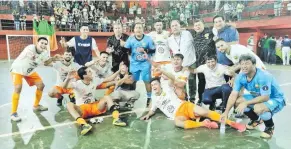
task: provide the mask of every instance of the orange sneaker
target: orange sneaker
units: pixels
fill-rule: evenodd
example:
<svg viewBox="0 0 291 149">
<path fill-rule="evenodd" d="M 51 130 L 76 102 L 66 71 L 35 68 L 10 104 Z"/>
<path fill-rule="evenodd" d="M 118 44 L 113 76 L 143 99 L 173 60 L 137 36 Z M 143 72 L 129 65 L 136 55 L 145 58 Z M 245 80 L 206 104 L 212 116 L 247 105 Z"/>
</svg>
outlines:
<svg viewBox="0 0 291 149">
<path fill-rule="evenodd" d="M 210 129 L 217 129 L 218 128 L 218 124 L 215 122 L 213 122 L 207 119 L 206 119 L 202 122 L 204 125 L 204 126 Z"/>
<path fill-rule="evenodd" d="M 242 124 L 234 122 L 233 122 L 229 125 L 232 127 L 236 129 L 240 132 L 242 132 L 246 131 L 246 126 Z"/>
</svg>

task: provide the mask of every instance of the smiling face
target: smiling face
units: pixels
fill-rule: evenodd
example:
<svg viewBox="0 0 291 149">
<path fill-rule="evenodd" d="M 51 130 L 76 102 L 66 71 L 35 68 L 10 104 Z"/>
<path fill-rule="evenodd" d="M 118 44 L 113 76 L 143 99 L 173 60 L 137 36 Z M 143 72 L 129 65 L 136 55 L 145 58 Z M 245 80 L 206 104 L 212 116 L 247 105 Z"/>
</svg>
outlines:
<svg viewBox="0 0 291 149">
<path fill-rule="evenodd" d="M 194 24 L 194 29 L 197 33 L 201 33 L 204 29 L 204 24 L 200 21 L 195 23 Z"/>
<path fill-rule="evenodd" d="M 113 30 L 115 35 L 118 36 L 122 34 L 122 25 L 120 24 L 115 24 Z"/>
<path fill-rule="evenodd" d="M 224 41 L 220 41 L 215 44 L 215 45 L 218 50 L 223 53 L 225 53 L 225 51 L 226 51 L 228 47 L 226 42 Z"/>
<path fill-rule="evenodd" d="M 218 17 L 214 19 L 214 27 L 218 30 L 222 29 L 225 25 L 225 22 L 222 17 Z"/>
<path fill-rule="evenodd" d="M 80 29 L 81 36 L 87 37 L 89 32 L 89 30 L 88 26 L 82 26 Z"/>
<path fill-rule="evenodd" d="M 157 80 L 155 80 L 151 82 L 151 86 L 152 90 L 155 95 L 159 95 L 160 94 L 162 89 L 161 88 L 160 82 Z"/>
<path fill-rule="evenodd" d="M 64 52 L 64 53 L 63 57 L 64 55 L 64 60 L 68 62 L 70 62 L 71 61 L 73 57 L 71 52 Z"/>
<path fill-rule="evenodd" d="M 46 40 L 43 39 L 39 40 L 36 46 L 36 48 L 38 53 L 42 53 L 43 51 L 47 50 L 48 41 Z"/>
<path fill-rule="evenodd" d="M 91 68 L 87 68 L 85 71 L 86 71 L 86 73 L 84 76 L 83 74 L 84 80 L 91 81 L 93 80 L 93 72 Z"/>
<path fill-rule="evenodd" d="M 207 59 L 206 62 L 207 67 L 212 70 L 216 67 L 217 61 L 217 60 L 213 58 L 211 59 Z"/>
<path fill-rule="evenodd" d="M 183 62 L 183 61 L 180 57 L 176 56 L 175 55 L 172 61 L 172 65 L 175 67 L 181 67 Z"/>
<path fill-rule="evenodd" d="M 107 63 L 109 55 L 107 53 L 104 53 L 100 54 L 100 64 L 102 65 L 106 63 Z"/>
<path fill-rule="evenodd" d="M 143 28 L 142 24 L 136 24 L 134 28 L 134 32 L 135 36 L 141 37 L 143 34 Z"/>
</svg>

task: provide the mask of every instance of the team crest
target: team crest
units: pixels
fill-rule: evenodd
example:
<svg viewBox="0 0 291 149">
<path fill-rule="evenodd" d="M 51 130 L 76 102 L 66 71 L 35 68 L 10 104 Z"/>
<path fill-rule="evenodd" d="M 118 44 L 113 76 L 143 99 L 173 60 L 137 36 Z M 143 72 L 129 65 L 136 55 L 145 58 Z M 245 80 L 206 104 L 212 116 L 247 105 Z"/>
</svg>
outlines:
<svg viewBox="0 0 291 149">
<path fill-rule="evenodd" d="M 207 39 L 209 39 L 209 33 L 208 33 L 203 36 Z"/>
<path fill-rule="evenodd" d="M 238 59 L 238 56 L 234 56 L 234 59 Z"/>
<path fill-rule="evenodd" d="M 158 50 L 159 53 L 164 53 L 164 49 L 161 47 L 159 47 Z"/>
<path fill-rule="evenodd" d="M 257 84 L 255 84 L 255 88 L 259 88 L 259 85 Z"/>
<path fill-rule="evenodd" d="M 266 85 L 261 88 L 265 91 L 266 91 L 270 88 Z"/>
</svg>

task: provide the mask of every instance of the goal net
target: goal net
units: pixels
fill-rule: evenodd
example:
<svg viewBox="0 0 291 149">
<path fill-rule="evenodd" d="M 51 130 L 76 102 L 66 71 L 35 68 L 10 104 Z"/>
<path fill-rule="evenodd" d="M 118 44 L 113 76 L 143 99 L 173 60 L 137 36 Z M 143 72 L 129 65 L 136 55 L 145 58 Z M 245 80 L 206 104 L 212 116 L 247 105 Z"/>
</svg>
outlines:
<svg viewBox="0 0 291 149">
<path fill-rule="evenodd" d="M 31 44 L 33 44 L 33 37 L 38 36 L 36 35 L 6 35 L 7 53 L 9 63 L 12 60 L 16 59 L 24 49 L 27 46 Z M 48 45 L 47 49 L 50 49 L 49 44 Z M 42 36 L 45 37 L 47 36 Z M 39 35 L 38 37 L 40 37 Z"/>
</svg>

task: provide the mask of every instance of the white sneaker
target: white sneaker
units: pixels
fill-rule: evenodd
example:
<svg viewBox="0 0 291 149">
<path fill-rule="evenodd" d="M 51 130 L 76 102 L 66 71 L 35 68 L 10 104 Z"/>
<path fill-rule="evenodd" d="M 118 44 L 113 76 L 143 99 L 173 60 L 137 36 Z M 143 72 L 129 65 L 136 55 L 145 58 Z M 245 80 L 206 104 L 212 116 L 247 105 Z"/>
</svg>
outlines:
<svg viewBox="0 0 291 149">
<path fill-rule="evenodd" d="M 21 118 L 17 115 L 19 114 L 15 113 L 11 115 L 11 120 L 15 122 L 17 122 L 21 121 Z"/>
<path fill-rule="evenodd" d="M 33 111 L 35 112 L 46 111 L 48 110 L 48 108 L 41 105 L 36 106 L 38 107 L 33 107 Z"/>
</svg>

